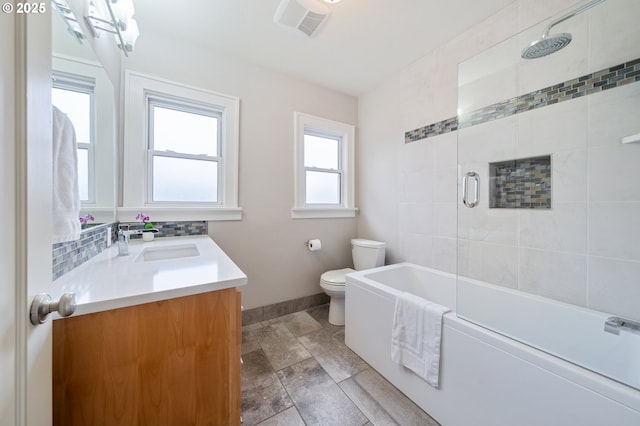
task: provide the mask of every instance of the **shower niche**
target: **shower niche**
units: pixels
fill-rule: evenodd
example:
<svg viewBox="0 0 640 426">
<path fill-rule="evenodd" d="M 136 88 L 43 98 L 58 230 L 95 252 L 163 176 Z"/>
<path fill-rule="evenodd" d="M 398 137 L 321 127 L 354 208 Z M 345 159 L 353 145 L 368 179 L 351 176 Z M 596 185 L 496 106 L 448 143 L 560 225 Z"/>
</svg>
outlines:
<svg viewBox="0 0 640 426">
<path fill-rule="evenodd" d="M 489 188 L 489 208 L 498 208 L 539 209 L 551 209 L 551 158 L 549 154 L 545 156 L 517 159 L 506 161 L 489 163 L 490 180 Z"/>
</svg>

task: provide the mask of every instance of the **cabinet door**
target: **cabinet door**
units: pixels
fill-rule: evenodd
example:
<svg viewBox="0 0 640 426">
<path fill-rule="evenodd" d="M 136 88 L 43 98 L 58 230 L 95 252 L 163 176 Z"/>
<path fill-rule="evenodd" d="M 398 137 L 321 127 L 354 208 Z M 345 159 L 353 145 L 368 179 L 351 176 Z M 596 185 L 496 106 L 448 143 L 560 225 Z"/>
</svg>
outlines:
<svg viewBox="0 0 640 426">
<path fill-rule="evenodd" d="M 239 424 L 240 414 L 240 316 L 239 293 L 234 288 L 92 314 L 56 320 L 54 324 L 54 425 L 88 425 L 99 424 L 124 425 Z"/>
</svg>

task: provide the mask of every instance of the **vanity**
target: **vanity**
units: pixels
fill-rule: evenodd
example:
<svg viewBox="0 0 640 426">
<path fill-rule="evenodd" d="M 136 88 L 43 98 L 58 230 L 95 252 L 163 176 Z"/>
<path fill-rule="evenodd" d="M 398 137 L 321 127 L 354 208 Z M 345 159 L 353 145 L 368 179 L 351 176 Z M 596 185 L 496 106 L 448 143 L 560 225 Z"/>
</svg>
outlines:
<svg viewBox="0 0 640 426">
<path fill-rule="evenodd" d="M 65 292 L 75 292 L 77 307 L 73 316 L 62 318 L 53 314 L 53 425 L 172 425 L 189 424 L 240 425 L 240 399 L 241 313 L 239 286 L 247 284 L 247 277 L 209 236 L 157 238 L 152 242 L 131 241 L 128 256 L 118 256 L 117 244 L 53 282 L 52 297 L 57 298 Z"/>
</svg>

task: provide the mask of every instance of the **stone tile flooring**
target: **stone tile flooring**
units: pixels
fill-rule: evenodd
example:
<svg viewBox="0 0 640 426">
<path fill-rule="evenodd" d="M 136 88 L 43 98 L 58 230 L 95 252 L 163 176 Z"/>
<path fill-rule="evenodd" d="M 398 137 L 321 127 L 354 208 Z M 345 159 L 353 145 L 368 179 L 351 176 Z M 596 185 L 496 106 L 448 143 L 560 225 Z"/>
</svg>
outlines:
<svg viewBox="0 0 640 426">
<path fill-rule="evenodd" d="M 243 327 L 242 411 L 244 426 L 259 425 L 263 426 L 332 425 L 416 425 L 437 426 L 436 422 L 379 374 L 344 344 L 344 327 L 333 326 L 328 323 L 328 304 L 263 322 Z"/>
</svg>

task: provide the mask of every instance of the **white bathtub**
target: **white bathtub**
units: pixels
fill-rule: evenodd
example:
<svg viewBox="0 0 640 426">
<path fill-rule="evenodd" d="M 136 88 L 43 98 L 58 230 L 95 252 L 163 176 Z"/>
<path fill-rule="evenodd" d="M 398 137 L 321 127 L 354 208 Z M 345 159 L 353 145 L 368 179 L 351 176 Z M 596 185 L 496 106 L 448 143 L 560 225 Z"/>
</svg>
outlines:
<svg viewBox="0 0 640 426">
<path fill-rule="evenodd" d="M 515 426 L 554 426 L 590 425 L 640 426 L 640 392 L 631 387 L 521 343 L 460 318 L 456 314 L 456 275 L 406 263 L 402 263 L 348 274 L 346 281 L 346 316 L 345 339 L 347 345 L 417 404 L 444 426 Z M 436 390 L 408 370 L 391 361 L 391 332 L 395 299 L 399 291 L 407 291 L 451 308 L 452 312 L 445 314 L 441 352 L 440 386 Z M 480 285 L 472 288 L 478 305 L 491 303 L 489 311 L 497 317 L 506 318 L 519 309 L 519 299 L 530 308 L 532 298 L 538 303 L 547 303 L 545 299 L 505 290 L 510 299 L 507 305 L 491 302 L 500 294 L 499 287 Z M 566 322 L 572 326 L 595 319 L 579 317 L 592 315 L 592 310 L 566 309 Z M 587 346 L 591 340 L 578 332 L 579 344 L 569 345 L 600 357 L 606 355 L 596 347 L 591 349 Z M 521 324 L 527 333 L 526 321 L 514 321 Z M 509 312 L 495 313 L 506 306 Z M 616 356 L 608 358 L 605 363 L 617 360 Z M 554 308 L 563 305 L 548 301 Z M 597 320 L 603 325 L 606 314 Z M 464 285 L 479 284 L 468 280 Z M 517 329 L 511 329 L 514 336 L 519 334 Z"/>
</svg>

